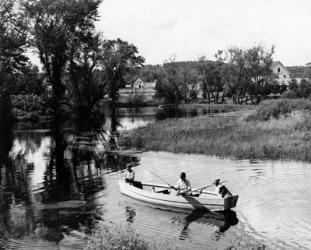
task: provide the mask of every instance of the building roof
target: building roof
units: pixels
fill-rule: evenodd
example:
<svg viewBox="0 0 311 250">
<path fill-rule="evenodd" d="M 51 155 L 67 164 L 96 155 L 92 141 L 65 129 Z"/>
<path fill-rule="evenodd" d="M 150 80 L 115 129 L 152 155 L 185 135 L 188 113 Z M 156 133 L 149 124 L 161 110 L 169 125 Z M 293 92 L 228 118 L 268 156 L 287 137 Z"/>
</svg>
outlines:
<svg viewBox="0 0 311 250">
<path fill-rule="evenodd" d="M 279 61 L 273 61 L 271 65 L 271 67 L 275 67 L 279 65 L 280 65 L 285 68 L 285 66 Z"/>
</svg>

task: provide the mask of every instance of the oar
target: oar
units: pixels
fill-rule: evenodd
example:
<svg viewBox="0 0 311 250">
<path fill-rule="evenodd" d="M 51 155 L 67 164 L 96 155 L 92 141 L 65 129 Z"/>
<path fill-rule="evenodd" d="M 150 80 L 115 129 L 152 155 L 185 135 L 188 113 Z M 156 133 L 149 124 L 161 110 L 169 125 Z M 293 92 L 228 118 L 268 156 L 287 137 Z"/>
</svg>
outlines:
<svg viewBox="0 0 311 250">
<path fill-rule="evenodd" d="M 167 182 L 159 176 L 152 171 L 145 167 L 144 168 L 141 164 L 142 167 L 148 171 L 153 175 L 166 184 L 170 187 L 173 186 Z"/>
</svg>

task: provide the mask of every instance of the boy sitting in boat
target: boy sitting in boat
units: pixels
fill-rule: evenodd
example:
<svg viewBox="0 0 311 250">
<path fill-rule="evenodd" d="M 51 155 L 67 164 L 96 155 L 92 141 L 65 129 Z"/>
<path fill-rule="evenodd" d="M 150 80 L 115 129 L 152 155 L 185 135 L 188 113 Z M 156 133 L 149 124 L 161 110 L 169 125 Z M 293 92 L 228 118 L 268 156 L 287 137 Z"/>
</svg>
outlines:
<svg viewBox="0 0 311 250">
<path fill-rule="evenodd" d="M 183 196 L 187 195 L 191 195 L 191 186 L 189 180 L 186 179 L 186 174 L 187 173 L 183 172 L 180 174 L 180 178 L 177 183 L 176 187 L 173 186 L 169 187 L 177 191 L 177 195 L 183 195 Z"/>
<path fill-rule="evenodd" d="M 132 169 L 132 163 L 130 163 L 126 165 L 125 180 L 126 183 L 132 184 L 134 183 L 135 173 Z"/>
</svg>

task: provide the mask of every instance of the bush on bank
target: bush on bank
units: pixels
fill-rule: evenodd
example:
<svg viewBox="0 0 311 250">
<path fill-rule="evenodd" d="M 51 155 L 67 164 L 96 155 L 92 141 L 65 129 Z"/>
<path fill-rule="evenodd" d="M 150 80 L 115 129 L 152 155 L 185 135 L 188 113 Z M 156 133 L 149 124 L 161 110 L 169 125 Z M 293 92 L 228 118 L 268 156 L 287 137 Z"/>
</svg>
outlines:
<svg viewBox="0 0 311 250">
<path fill-rule="evenodd" d="M 212 155 L 240 159 L 293 159 L 298 160 L 311 161 L 311 116 L 309 110 L 310 102 L 305 100 L 301 101 L 296 100 L 290 104 L 286 104 L 287 100 L 279 100 L 275 101 L 270 101 L 263 110 L 260 106 L 254 114 L 249 111 L 240 112 L 239 116 L 222 116 L 214 117 L 204 116 L 192 118 L 171 119 L 147 125 L 147 126 L 133 130 L 130 134 L 121 138 L 121 143 L 128 147 L 135 147 L 142 148 L 147 150 L 164 151 L 179 153 L 190 153 Z M 278 104 L 284 104 L 284 107 L 291 106 L 292 110 L 286 108 L 280 107 L 280 111 L 274 112 Z M 270 111 L 267 106 L 271 107 Z"/>
<path fill-rule="evenodd" d="M 279 119 L 281 115 L 286 117 L 286 116 L 295 111 L 311 111 L 311 101 L 306 99 L 281 99 L 277 100 L 271 100 L 263 102 L 262 104 L 255 112 L 248 116 L 246 118 L 247 121 L 266 121 L 270 119 Z"/>
<path fill-rule="evenodd" d="M 22 95 L 24 94 L 21 94 L 17 95 L 11 95 L 12 111 L 14 116 L 19 120 L 31 120 L 31 119 L 35 120 L 39 119 L 40 114 L 41 115 L 44 104 L 44 102 L 41 97 L 38 96 L 34 94 L 28 94 Z"/>
</svg>

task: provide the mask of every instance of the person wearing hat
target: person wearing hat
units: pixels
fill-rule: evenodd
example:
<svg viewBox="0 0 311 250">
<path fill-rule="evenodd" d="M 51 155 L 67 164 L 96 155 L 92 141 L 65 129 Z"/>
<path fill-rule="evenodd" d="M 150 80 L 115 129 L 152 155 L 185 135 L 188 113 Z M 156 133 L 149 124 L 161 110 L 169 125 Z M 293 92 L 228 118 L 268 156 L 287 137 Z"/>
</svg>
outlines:
<svg viewBox="0 0 311 250">
<path fill-rule="evenodd" d="M 172 186 L 171 187 L 172 189 L 176 190 L 178 195 L 191 195 L 191 186 L 189 180 L 186 179 L 186 174 L 187 173 L 183 172 L 180 174 L 180 178 L 177 183 L 176 187 Z"/>
<path fill-rule="evenodd" d="M 135 177 L 135 173 L 132 169 L 132 165 L 134 164 L 130 163 L 126 165 L 125 180 L 125 182 L 132 184 L 133 184 Z"/>
<path fill-rule="evenodd" d="M 215 185 L 215 192 L 217 195 L 222 197 L 223 198 L 231 197 L 232 195 L 229 191 L 226 186 L 221 183 L 220 179 L 216 179 L 213 184 Z"/>
</svg>

